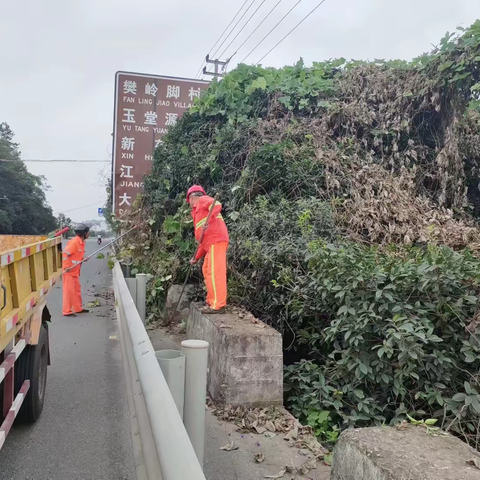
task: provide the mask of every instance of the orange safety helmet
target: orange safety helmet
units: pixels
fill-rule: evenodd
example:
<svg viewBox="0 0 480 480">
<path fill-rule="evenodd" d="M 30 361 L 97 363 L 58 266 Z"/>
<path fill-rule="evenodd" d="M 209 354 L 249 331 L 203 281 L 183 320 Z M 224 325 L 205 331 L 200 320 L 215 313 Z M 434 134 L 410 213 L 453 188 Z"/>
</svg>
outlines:
<svg viewBox="0 0 480 480">
<path fill-rule="evenodd" d="M 190 203 L 189 196 L 193 193 L 197 192 L 201 192 L 204 195 L 206 195 L 206 193 L 202 186 L 198 185 L 193 185 L 192 188 L 191 186 L 187 192 L 187 196 L 186 197 L 187 203 Z"/>
</svg>

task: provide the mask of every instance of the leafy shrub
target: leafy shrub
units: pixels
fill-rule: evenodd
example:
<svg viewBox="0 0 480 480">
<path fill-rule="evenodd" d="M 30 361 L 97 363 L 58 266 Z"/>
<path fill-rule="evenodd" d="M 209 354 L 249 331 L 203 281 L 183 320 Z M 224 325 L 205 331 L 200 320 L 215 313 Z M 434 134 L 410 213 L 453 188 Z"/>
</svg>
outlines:
<svg viewBox="0 0 480 480">
<path fill-rule="evenodd" d="M 299 333 L 298 343 L 308 347 L 310 361 L 305 361 L 286 367 L 285 376 L 288 406 L 300 417 L 306 419 L 312 410 L 327 410 L 344 426 L 390 423 L 394 424 L 404 419 L 407 412 L 451 420 L 462 412 L 464 421 L 469 424 L 473 416 L 480 413 L 480 379 L 476 374 L 480 366 L 480 342 L 476 335 L 465 330 L 477 313 L 480 276 L 480 261 L 468 253 L 456 253 L 446 247 L 413 248 L 407 251 L 393 250 L 387 254 L 354 245 L 338 246 L 318 244 L 310 245 L 308 256 L 309 275 L 297 278 L 294 283 L 280 278 L 274 283 L 290 298 L 289 308 L 292 318 L 298 318 L 304 326 Z"/>
<path fill-rule="evenodd" d="M 335 228 L 331 209 L 329 205 L 317 198 L 302 198 L 295 201 L 288 201 L 280 194 L 268 196 L 258 196 L 253 204 L 248 204 L 238 213 L 233 211 L 234 221 L 230 219 L 230 228 L 231 244 L 229 250 L 229 265 L 230 271 L 229 294 L 236 303 L 243 303 L 253 312 L 280 330 L 284 330 L 285 308 L 289 308 L 284 293 L 274 287 L 272 280 L 278 277 L 290 278 L 293 283 L 297 277 L 305 274 L 305 254 L 309 243 L 321 238 L 332 239 L 335 235 Z"/>
</svg>

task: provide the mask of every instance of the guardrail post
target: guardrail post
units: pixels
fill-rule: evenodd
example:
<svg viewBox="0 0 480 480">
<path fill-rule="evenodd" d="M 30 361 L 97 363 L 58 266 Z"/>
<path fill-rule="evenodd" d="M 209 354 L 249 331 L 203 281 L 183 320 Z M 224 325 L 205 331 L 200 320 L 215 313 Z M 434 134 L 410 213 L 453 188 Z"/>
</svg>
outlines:
<svg viewBox="0 0 480 480">
<path fill-rule="evenodd" d="M 185 376 L 185 356 L 180 351 L 174 350 L 163 350 L 154 352 L 164 376 L 172 396 L 178 409 L 181 418 L 183 421 L 184 409 Z"/>
<path fill-rule="evenodd" d="M 200 340 L 186 340 L 181 343 L 181 351 L 185 357 L 186 362 L 185 377 L 184 425 L 189 436 L 200 465 L 203 470 L 204 453 L 205 431 L 206 388 L 207 380 L 208 342 Z"/>
<path fill-rule="evenodd" d="M 136 306 L 141 319 L 144 325 L 145 324 L 146 314 L 146 286 L 147 274 L 136 274 Z"/>
</svg>

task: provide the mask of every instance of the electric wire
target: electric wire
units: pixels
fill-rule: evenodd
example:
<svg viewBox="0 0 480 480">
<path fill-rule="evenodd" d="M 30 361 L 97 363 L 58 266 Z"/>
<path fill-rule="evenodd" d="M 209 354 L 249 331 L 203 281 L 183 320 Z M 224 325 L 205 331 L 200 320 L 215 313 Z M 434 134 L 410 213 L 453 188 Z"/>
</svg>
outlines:
<svg viewBox="0 0 480 480">
<path fill-rule="evenodd" d="M 80 209 L 95 206 L 102 202 L 104 202 L 104 200 L 100 200 L 96 202 L 91 204 L 77 207 L 74 208 L 61 211 L 58 213 L 66 213 Z"/>
<path fill-rule="evenodd" d="M 235 19 L 248 1 L 249 0 L 245 0 L 245 1 L 235 15 L 222 33 L 218 38 L 214 45 L 213 45 L 208 53 L 209 56 L 222 37 L 234 21 Z M 198 78 L 199 75 L 205 62 L 205 59 L 203 59 L 199 69 L 196 75 L 195 74 L 195 78 Z"/>
<path fill-rule="evenodd" d="M 243 63 L 247 57 L 248 58 L 265 40 L 283 21 L 298 5 L 302 0 L 298 0 L 296 4 L 286 13 L 274 27 L 270 30 L 254 48 L 244 57 L 240 63 Z"/>
<path fill-rule="evenodd" d="M 11 163 L 19 161 L 26 163 L 34 163 L 32 162 L 41 163 L 80 163 L 111 163 L 111 160 L 94 160 L 80 159 L 82 160 L 74 159 L 21 159 L 17 160 L 5 159 L 0 159 L 0 162 L 7 162 Z"/>
<path fill-rule="evenodd" d="M 219 58 L 222 58 L 225 53 L 229 48 L 242 32 L 252 19 L 261 7 L 265 2 L 267 0 L 263 0 L 257 8 L 250 17 L 249 17 L 247 21 L 229 44 L 219 56 Z M 229 58 L 230 59 L 234 56 L 236 52 Z"/>
<path fill-rule="evenodd" d="M 220 44 L 212 55 L 212 57 L 215 57 L 217 53 L 223 45 L 228 39 L 232 33 L 233 33 L 240 22 L 248 12 L 253 5 L 256 1 L 257 0 L 252 0 L 252 1 L 245 11 L 239 19 L 233 28 L 230 32 L 224 39 L 221 44 Z"/>
<path fill-rule="evenodd" d="M 255 64 L 257 65 L 267 56 L 279 45 L 299 26 L 311 15 L 327 0 L 323 0 L 313 9 L 296 25 L 273 47 Z"/>
<path fill-rule="evenodd" d="M 234 56 L 235 56 L 237 52 L 241 50 L 241 49 L 246 43 L 255 33 L 259 28 L 268 18 L 283 0 L 279 0 L 276 4 L 263 19 L 257 26 L 244 41 L 236 50 L 236 51 L 230 58 L 230 60 Z"/>
</svg>

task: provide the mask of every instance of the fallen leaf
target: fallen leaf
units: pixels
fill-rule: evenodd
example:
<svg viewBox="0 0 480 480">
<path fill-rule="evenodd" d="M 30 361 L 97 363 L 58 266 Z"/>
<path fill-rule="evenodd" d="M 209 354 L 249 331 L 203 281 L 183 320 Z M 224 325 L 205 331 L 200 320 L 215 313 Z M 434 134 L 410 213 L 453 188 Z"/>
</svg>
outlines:
<svg viewBox="0 0 480 480">
<path fill-rule="evenodd" d="M 475 458 L 468 460 L 466 463 L 472 466 L 478 468 L 476 469 L 480 469 L 480 460 Z"/>
<path fill-rule="evenodd" d="M 276 431 L 283 432 L 285 431 L 285 429 L 282 423 L 282 420 L 280 419 L 276 419 L 275 422 L 275 427 Z"/>
<path fill-rule="evenodd" d="M 254 455 L 254 458 L 257 463 L 262 463 L 265 459 L 265 455 L 262 453 L 258 453 Z"/>
<path fill-rule="evenodd" d="M 249 422 L 253 422 L 257 420 L 258 420 L 256 415 L 252 412 L 249 412 L 247 415 L 247 420 L 251 421 Z"/>
<path fill-rule="evenodd" d="M 229 451 L 238 450 L 239 447 L 238 446 L 234 446 L 233 442 L 230 443 L 225 445 L 221 447 L 220 446 L 220 450 Z"/>
<path fill-rule="evenodd" d="M 315 458 L 312 458 L 305 462 L 299 469 L 302 474 L 303 475 L 307 475 L 312 469 L 316 469 L 317 462 Z"/>
<path fill-rule="evenodd" d="M 281 478 L 286 473 L 287 469 L 285 468 L 276 474 L 271 476 L 265 475 L 264 479 L 265 478 L 275 480 Z"/>
<path fill-rule="evenodd" d="M 284 440 L 288 441 L 292 440 L 296 440 L 298 437 L 298 424 L 296 424 L 292 430 L 290 430 L 284 438 Z"/>
<path fill-rule="evenodd" d="M 299 431 L 300 434 L 305 435 L 313 435 L 313 428 L 309 425 L 305 425 L 307 426 L 300 426 Z"/>
<path fill-rule="evenodd" d="M 324 456 L 323 461 L 326 465 L 331 466 L 332 464 L 332 459 L 333 457 L 331 453 Z"/>
<path fill-rule="evenodd" d="M 276 435 L 276 433 L 270 432 L 265 432 L 264 435 L 265 437 L 270 438 L 274 438 Z"/>
<path fill-rule="evenodd" d="M 270 431 L 271 432 L 275 432 L 275 426 L 273 422 L 271 421 L 267 421 L 265 425 L 266 429 Z"/>
<path fill-rule="evenodd" d="M 263 434 L 267 429 L 265 427 L 261 426 L 256 426 L 254 427 L 258 434 Z"/>
</svg>

